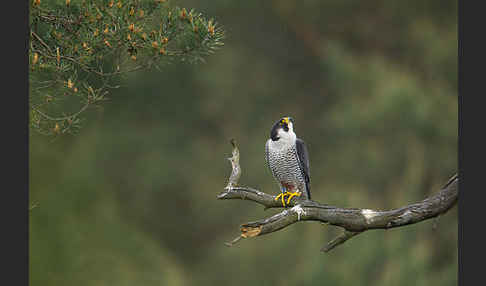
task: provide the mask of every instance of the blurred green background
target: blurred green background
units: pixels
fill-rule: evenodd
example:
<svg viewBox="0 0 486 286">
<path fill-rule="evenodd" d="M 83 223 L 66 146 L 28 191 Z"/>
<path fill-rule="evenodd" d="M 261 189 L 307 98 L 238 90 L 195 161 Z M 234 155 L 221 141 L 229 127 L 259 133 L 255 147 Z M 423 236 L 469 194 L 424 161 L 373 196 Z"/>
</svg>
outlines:
<svg viewBox="0 0 486 286">
<path fill-rule="evenodd" d="M 306 141 L 310 154 L 312 199 L 337 206 L 389 209 L 424 199 L 439 189 L 457 170 L 457 1 L 279 1 L 179 0 L 172 3 L 201 11 L 224 26 L 227 36 L 224 47 L 202 65 L 174 64 L 165 66 L 165 70 L 133 73 L 99 110 L 92 110 L 78 135 L 61 137 L 54 140 L 32 133 L 30 137 L 30 201 L 39 203 L 30 213 L 29 257 L 31 285 L 394 285 L 457 285 L 457 207 L 440 217 L 434 230 L 434 220 L 386 231 L 379 230 L 366 232 L 326 254 L 319 252 L 320 248 L 339 233 L 341 229 L 312 222 L 299 223 L 276 233 L 242 241 L 230 249 L 223 244 L 238 235 L 240 224 L 272 215 L 279 210 L 263 210 L 262 206 L 240 200 L 220 201 L 215 199 L 225 185 L 231 169 L 227 157 L 231 155 L 230 137 L 239 142 L 243 173 L 239 183 L 275 194 L 280 191 L 265 163 L 264 148 L 272 124 L 283 115 L 294 116 L 297 134 Z"/>
</svg>

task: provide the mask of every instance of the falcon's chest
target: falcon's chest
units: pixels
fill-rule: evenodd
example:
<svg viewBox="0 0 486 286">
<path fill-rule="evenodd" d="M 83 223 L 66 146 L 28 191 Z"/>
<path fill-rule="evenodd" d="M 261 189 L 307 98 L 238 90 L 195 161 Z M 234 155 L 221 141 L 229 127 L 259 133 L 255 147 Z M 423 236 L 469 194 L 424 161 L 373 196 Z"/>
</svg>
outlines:
<svg viewBox="0 0 486 286">
<path fill-rule="evenodd" d="M 282 182 L 286 182 L 293 183 L 302 181 L 302 175 L 300 170 L 296 146 L 295 144 L 283 145 L 278 146 L 278 140 L 276 143 L 270 140 L 267 144 L 267 162 L 273 174 L 278 181 Z"/>
</svg>

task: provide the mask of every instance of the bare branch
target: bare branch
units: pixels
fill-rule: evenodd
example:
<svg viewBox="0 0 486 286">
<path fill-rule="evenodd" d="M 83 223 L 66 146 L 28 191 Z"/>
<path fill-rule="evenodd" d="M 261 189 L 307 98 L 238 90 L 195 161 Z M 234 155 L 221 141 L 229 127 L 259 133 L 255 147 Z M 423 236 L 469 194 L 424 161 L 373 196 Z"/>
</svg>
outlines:
<svg viewBox="0 0 486 286">
<path fill-rule="evenodd" d="M 252 237 L 274 232 L 300 221 L 318 221 L 343 228 L 345 232 L 323 247 L 322 251 L 327 252 L 351 238 L 365 231 L 373 229 L 387 229 L 412 224 L 436 217 L 446 212 L 456 204 L 458 196 L 458 177 L 455 173 L 439 192 L 419 202 L 395 209 L 382 211 L 362 208 L 343 208 L 321 204 L 315 201 L 297 198 L 293 198 L 288 205 L 290 207 L 268 218 L 244 224 L 240 228 L 240 237 L 227 244 L 231 246 L 242 238 Z M 273 208 L 282 207 L 281 203 L 275 200 L 275 196 L 270 195 L 252 188 L 242 187 L 236 187 L 239 173 L 241 169 L 238 163 L 239 155 L 236 145 L 233 141 L 233 153 L 232 162 L 233 170 L 230 182 L 223 192 L 216 197 L 220 199 L 235 199 L 250 200 L 262 205 L 266 208 Z"/>
<path fill-rule="evenodd" d="M 241 175 L 241 169 L 239 163 L 239 151 L 236 145 L 236 143 L 235 139 L 231 139 L 230 143 L 232 144 L 233 148 L 232 157 L 228 158 L 232 165 L 232 172 L 228 181 L 227 187 L 225 188 L 231 189 L 234 185 L 235 187 Z"/>
<path fill-rule="evenodd" d="M 325 246 L 322 248 L 321 249 L 322 252 L 327 252 L 331 250 L 337 246 L 343 243 L 349 239 L 362 232 L 356 232 L 346 231 L 346 229 L 343 233 L 331 241 Z"/>
</svg>

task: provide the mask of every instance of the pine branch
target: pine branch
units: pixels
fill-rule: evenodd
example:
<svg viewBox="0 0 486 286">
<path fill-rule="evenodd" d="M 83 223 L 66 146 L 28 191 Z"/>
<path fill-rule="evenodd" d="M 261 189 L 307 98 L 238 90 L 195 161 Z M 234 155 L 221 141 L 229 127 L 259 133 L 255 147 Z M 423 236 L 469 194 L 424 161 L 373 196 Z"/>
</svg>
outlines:
<svg viewBox="0 0 486 286">
<path fill-rule="evenodd" d="M 105 100 L 109 90 L 118 87 L 112 84 L 128 73 L 155 68 L 159 70 L 161 65 L 172 63 L 176 60 L 194 63 L 200 62 L 223 46 L 224 32 L 221 25 L 195 11 L 173 6 L 163 0 L 141 0 L 113 1 L 92 0 L 88 1 L 65 2 L 65 4 L 37 1 L 33 1 L 30 11 L 29 78 L 29 98 L 31 105 L 30 128 L 44 134 L 57 135 L 68 132 L 76 132 L 80 127 L 80 115 L 93 106 L 98 106 Z M 53 84 L 44 85 L 45 81 Z M 66 109 L 71 106 L 71 110 Z"/>
</svg>

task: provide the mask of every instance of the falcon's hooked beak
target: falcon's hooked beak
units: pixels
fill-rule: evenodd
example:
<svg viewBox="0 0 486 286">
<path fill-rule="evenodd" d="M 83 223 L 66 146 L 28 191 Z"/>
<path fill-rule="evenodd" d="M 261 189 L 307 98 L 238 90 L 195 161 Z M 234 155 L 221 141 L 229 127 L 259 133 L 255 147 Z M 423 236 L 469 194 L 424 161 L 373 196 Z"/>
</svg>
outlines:
<svg viewBox="0 0 486 286">
<path fill-rule="evenodd" d="M 270 138 L 274 141 L 276 141 L 280 139 L 280 138 L 278 135 L 278 131 L 279 129 L 283 129 L 286 133 L 287 131 L 288 133 L 289 129 L 290 122 L 293 122 L 293 119 L 290 117 L 284 117 L 282 118 L 276 122 L 272 128 Z"/>
</svg>

